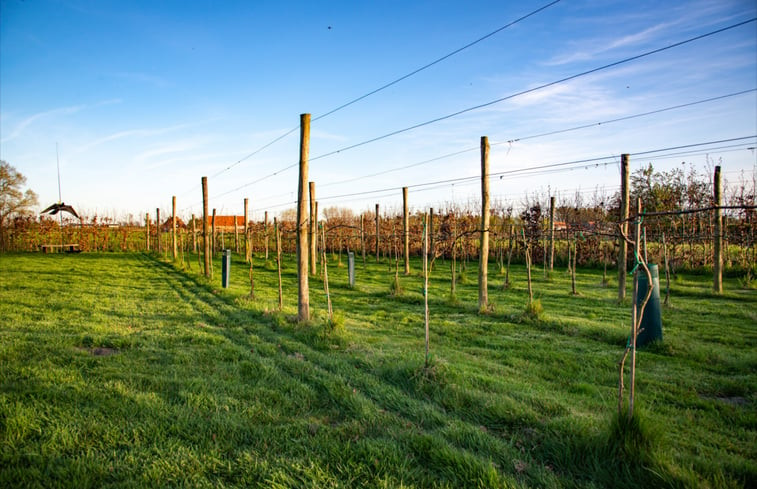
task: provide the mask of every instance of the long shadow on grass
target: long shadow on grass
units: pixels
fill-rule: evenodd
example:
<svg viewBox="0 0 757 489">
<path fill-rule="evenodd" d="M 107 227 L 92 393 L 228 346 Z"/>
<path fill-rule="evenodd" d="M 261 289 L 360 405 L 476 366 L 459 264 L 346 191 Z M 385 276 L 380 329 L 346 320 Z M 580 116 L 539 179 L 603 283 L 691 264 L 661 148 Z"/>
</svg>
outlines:
<svg viewBox="0 0 757 489">
<path fill-rule="evenodd" d="M 500 399 L 494 400 L 445 384 L 445 372 L 421 369 L 419 359 L 406 359 L 402 362 L 365 369 L 359 360 L 350 362 L 336 357 L 336 353 L 326 354 L 312 347 L 312 342 L 298 332 L 296 326 L 270 331 L 265 324 L 276 327 L 275 322 L 258 313 L 241 312 L 226 298 L 213 294 L 209 287 L 178 272 L 164 263 L 166 270 L 179 282 L 174 287 L 183 297 L 201 302 L 216 313 L 201 312 L 209 321 L 230 324 L 243 324 L 251 319 L 263 326 L 254 330 L 268 343 L 280 345 L 285 355 L 274 357 L 278 367 L 293 377 L 315 386 L 341 414 L 344 421 L 353 418 L 373 419 L 374 436 L 387 436 L 378 420 L 388 415 L 396 426 L 407 426 L 408 432 L 391 433 L 398 443 L 407 445 L 418 461 L 428 461 L 429 457 L 437 464 L 450 463 L 449 457 L 468 468 L 457 482 L 471 483 L 469 476 L 481 477 L 487 473 L 487 467 L 469 459 L 471 452 L 496 462 L 502 472 L 514 476 L 524 468 L 512 465 L 514 460 L 523 459 L 532 466 L 525 473 L 532 482 L 550 480 L 548 465 L 562 473 L 616 487 L 618 482 L 602 459 L 609 455 L 601 436 L 586 436 L 565 427 L 553 432 L 537 419 L 540 414 L 525 409 L 514 400 Z M 538 439 L 538 445 L 552 447 L 541 451 L 534 449 L 526 455 L 505 440 L 525 439 L 523 433 L 537 433 L 528 437 Z M 644 470 L 634 484 L 644 480 L 655 483 L 675 480 L 668 473 L 659 478 Z M 220 332 L 236 343 L 250 344 L 246 338 L 222 328 Z M 582 457 L 587 458 L 582 465 L 585 470 L 579 473 L 571 466 Z M 186 287 L 187 279 L 192 284 L 188 293 L 177 290 Z M 567 453 L 583 455 L 567 457 L 557 455 Z"/>
</svg>

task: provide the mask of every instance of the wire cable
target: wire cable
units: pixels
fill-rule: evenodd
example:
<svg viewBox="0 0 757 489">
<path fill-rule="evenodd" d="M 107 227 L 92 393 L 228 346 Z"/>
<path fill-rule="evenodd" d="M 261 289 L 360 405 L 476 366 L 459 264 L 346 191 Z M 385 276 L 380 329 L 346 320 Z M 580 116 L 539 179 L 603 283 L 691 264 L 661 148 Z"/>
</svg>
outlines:
<svg viewBox="0 0 757 489">
<path fill-rule="evenodd" d="M 312 119 L 313 122 L 322 119 L 357 102 L 386 89 L 451 57 L 463 51 L 526 19 L 537 14 L 546 9 L 560 2 L 560 0 L 555 0 L 485 35 L 423 66 L 384 85 L 350 101 L 339 106 L 317 117 Z"/>
<path fill-rule="evenodd" d="M 458 116 L 476 110 L 483 108 L 527 94 L 531 93 L 569 81 L 649 56 L 724 32 L 757 21 L 757 16 L 750 19 L 671 44 L 649 51 L 566 77 L 487 102 L 460 110 L 452 113 L 394 131 L 326 153 L 310 158 L 310 161 L 314 161 L 341 153 L 359 147 L 391 137 Z"/>
</svg>

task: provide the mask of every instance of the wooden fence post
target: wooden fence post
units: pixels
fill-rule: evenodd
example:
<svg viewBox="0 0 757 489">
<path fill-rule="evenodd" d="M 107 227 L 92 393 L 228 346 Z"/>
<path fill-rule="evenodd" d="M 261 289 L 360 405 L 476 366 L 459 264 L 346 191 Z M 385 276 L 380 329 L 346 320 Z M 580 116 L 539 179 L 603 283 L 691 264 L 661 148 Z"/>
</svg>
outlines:
<svg viewBox="0 0 757 489">
<path fill-rule="evenodd" d="M 239 216 L 235 215 L 233 216 L 234 222 L 234 237 L 235 253 L 239 254 L 239 246 L 238 225 L 238 217 Z"/>
<path fill-rule="evenodd" d="M 618 299 L 623 300 L 626 295 L 626 279 L 627 263 L 626 265 L 628 245 L 622 235 L 628 235 L 628 227 L 630 188 L 629 161 L 629 154 L 621 154 L 621 191 L 620 214 L 620 228 L 618 260 Z"/>
<path fill-rule="evenodd" d="M 375 236 L 375 248 L 376 262 L 379 263 L 380 247 L 379 249 L 380 243 L 380 227 L 379 206 L 378 202 L 375 206 L 375 229 L 376 227 Z"/>
<path fill-rule="evenodd" d="M 214 207 L 212 211 L 211 232 L 211 255 L 210 253 L 211 262 L 216 249 L 216 210 Z"/>
<path fill-rule="evenodd" d="M 209 230 L 208 227 L 208 194 L 207 177 L 203 176 L 201 180 L 202 184 L 203 210 L 203 241 L 204 263 L 204 271 L 205 277 L 210 278 L 210 241 L 208 235 Z"/>
<path fill-rule="evenodd" d="M 365 236 L 364 219 L 364 215 L 365 214 L 361 213 L 360 218 L 360 230 L 361 244 L 363 263 L 363 264 L 365 268 L 366 261 L 366 257 Z"/>
<path fill-rule="evenodd" d="M 172 196 L 172 244 L 173 260 L 176 261 L 178 256 L 177 244 L 176 227 L 176 196 Z"/>
<path fill-rule="evenodd" d="M 277 217 L 274 217 L 274 228 L 276 248 L 276 255 L 278 279 L 278 310 L 281 311 L 283 307 L 282 282 L 281 277 L 281 246 L 280 231 L 278 227 Z"/>
<path fill-rule="evenodd" d="M 719 294 L 723 292 L 722 274 L 723 260 L 723 250 L 722 252 L 723 239 L 722 212 L 720 208 L 722 204 L 721 181 L 721 168 L 718 164 L 714 171 L 714 186 L 715 224 L 713 250 L 714 251 L 713 262 L 713 288 L 714 292 Z"/>
<path fill-rule="evenodd" d="M 245 238 L 244 243 L 245 259 L 248 263 L 251 258 L 250 242 L 249 237 L 249 218 L 248 211 L 249 199 L 244 197 L 244 236 Z"/>
<path fill-rule="evenodd" d="M 409 220 L 408 197 L 408 187 L 402 187 L 403 201 L 403 229 L 404 251 L 404 261 L 405 275 L 410 275 L 409 254 Z"/>
<path fill-rule="evenodd" d="M 192 223 L 193 245 L 193 252 L 198 253 L 197 238 L 196 219 L 195 214 L 192 214 Z"/>
<path fill-rule="evenodd" d="M 422 252 L 424 284 L 423 288 L 424 302 L 425 341 L 425 364 L 427 368 L 430 360 L 429 343 L 429 317 L 428 294 L 428 215 L 424 213 L 423 220 L 423 229 Z"/>
<path fill-rule="evenodd" d="M 554 238 L 555 226 L 554 222 L 555 212 L 555 197 L 551 195 L 550 200 L 549 223 L 549 237 L 550 241 L 549 250 L 549 272 L 553 271 L 554 261 L 554 253 L 555 247 Z"/>
<path fill-rule="evenodd" d="M 146 251 L 150 252 L 150 218 L 149 213 L 146 213 L 145 219 L 146 225 Z"/>
<path fill-rule="evenodd" d="M 480 141 L 481 159 L 481 186 L 482 206 L 479 259 L 478 288 L 479 286 L 478 303 L 479 311 L 485 311 L 488 306 L 488 266 L 489 244 L 490 206 L 489 199 L 489 150 L 490 148 L 487 136 L 483 136 Z"/>
<path fill-rule="evenodd" d="M 315 214 L 315 202 L 316 198 L 315 193 L 315 182 L 310 181 L 309 184 L 309 200 L 310 214 L 308 230 L 309 238 L 310 268 L 310 272 L 314 277 L 317 273 L 316 250 L 316 239 L 315 239 L 317 231 L 316 226 L 317 217 Z"/>
<path fill-rule="evenodd" d="M 161 253 L 162 250 L 161 235 L 160 209 L 156 207 L 156 234 L 157 244 L 156 248 L 158 253 Z"/>
<path fill-rule="evenodd" d="M 264 234 L 263 232 L 264 237 L 264 253 L 265 261 L 268 261 L 269 251 L 269 247 L 268 224 L 268 211 L 264 211 Z"/>
<path fill-rule="evenodd" d="M 298 297 L 298 321 L 303 322 L 310 320 L 309 305 L 308 268 L 308 260 L 309 256 L 307 226 L 308 222 L 307 211 L 308 175 L 308 166 L 310 131 L 310 114 L 301 114 L 300 129 L 299 181 L 298 186 L 298 198 L 296 230 L 297 242 Z"/>
<path fill-rule="evenodd" d="M 429 220 L 428 224 L 429 242 L 429 250 L 428 252 L 431 257 L 431 267 L 433 270 L 434 259 L 435 255 L 434 254 L 434 209 L 430 207 L 429 212 Z"/>
</svg>

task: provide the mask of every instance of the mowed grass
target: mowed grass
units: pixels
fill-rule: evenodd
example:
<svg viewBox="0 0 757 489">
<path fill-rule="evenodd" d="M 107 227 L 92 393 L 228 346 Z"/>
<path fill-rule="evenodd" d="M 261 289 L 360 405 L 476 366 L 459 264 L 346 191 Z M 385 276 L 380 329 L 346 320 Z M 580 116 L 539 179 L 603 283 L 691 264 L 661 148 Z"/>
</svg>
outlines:
<svg viewBox="0 0 757 489">
<path fill-rule="evenodd" d="M 307 325 L 296 324 L 296 269 L 291 256 L 284 257 L 284 312 L 277 312 L 276 264 L 255 253 L 255 299 L 250 299 L 249 267 L 234 255 L 230 289 L 220 289 L 221 265 L 217 258 L 211 282 L 199 276 L 196 255 L 179 266 L 145 254 L 0 255 L 0 487 L 754 487 L 757 481 L 757 291 L 739 289 L 737 281 L 726 280 L 724 295 L 712 295 L 709 276 L 679 276 L 672 284 L 671 305 L 663 309 L 664 342 L 639 352 L 637 390 L 641 440 L 629 447 L 612 434 L 617 402 L 617 365 L 628 335 L 630 303 L 617 304 L 615 287 L 602 288 L 600 271 L 579 270 L 577 297 L 570 294 L 570 277 L 560 268 L 547 279 L 534 269 L 534 290 L 545 308 L 541 320 L 523 319 L 526 291 L 523 265 L 513 265 L 509 290 L 493 264 L 489 276 L 491 311 L 480 315 L 477 304 L 476 263 L 470 263 L 455 298 L 449 298 L 449 263 L 437 262 L 429 284 L 432 364 L 425 369 L 422 281 L 417 260 L 410 276 L 400 276 L 404 295 L 390 296 L 395 264 L 358 259 L 356 288 L 347 288 L 347 268 L 329 254 L 330 292 L 336 314 L 335 328 L 325 322 L 326 299 L 320 278 L 310 279 L 312 321 Z"/>
</svg>

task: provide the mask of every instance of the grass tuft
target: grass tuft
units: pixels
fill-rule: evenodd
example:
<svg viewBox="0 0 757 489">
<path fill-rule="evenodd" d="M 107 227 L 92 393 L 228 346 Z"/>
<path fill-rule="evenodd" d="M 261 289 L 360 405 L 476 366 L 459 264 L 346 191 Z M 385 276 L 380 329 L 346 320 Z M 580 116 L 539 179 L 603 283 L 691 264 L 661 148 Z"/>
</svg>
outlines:
<svg viewBox="0 0 757 489">
<path fill-rule="evenodd" d="M 542 304 L 540 299 L 536 299 L 526 304 L 526 305 L 522 315 L 524 320 L 531 321 L 538 321 L 542 319 L 544 311 Z"/>
</svg>

